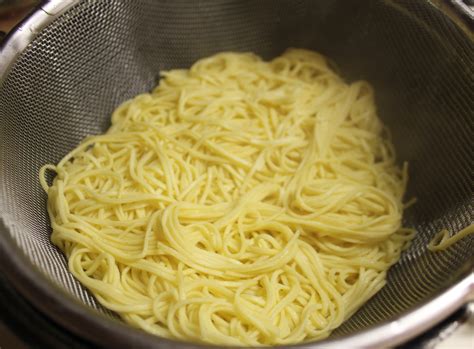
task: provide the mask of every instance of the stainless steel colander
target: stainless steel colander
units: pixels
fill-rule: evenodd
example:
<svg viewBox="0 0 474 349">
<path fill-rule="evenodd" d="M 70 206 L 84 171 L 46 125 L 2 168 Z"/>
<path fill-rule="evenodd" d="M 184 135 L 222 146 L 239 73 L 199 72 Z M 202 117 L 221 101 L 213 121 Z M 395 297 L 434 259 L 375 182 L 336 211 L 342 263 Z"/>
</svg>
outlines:
<svg viewBox="0 0 474 349">
<path fill-rule="evenodd" d="M 411 177 L 408 196 L 416 196 L 419 202 L 405 213 L 405 225 L 417 228 L 418 234 L 410 248 L 390 271 L 387 285 L 326 341 L 312 345 L 325 347 L 388 346 L 399 344 L 427 329 L 473 298 L 474 287 L 473 264 L 474 235 L 468 236 L 443 252 L 431 253 L 425 246 L 442 227 L 455 232 L 473 222 L 473 177 L 474 45 L 471 38 L 430 2 L 421 0 L 254 0 L 174 0 L 124 1 L 100 0 L 80 1 L 51 0 L 36 10 L 8 39 L 0 52 L 0 268 L 23 296 L 60 325 L 91 342 L 101 346 L 184 347 L 192 345 L 158 338 L 126 326 L 112 313 L 104 309 L 68 272 L 66 258 L 49 242 L 50 228 L 46 213 L 46 197 L 38 183 L 38 170 L 44 163 L 56 163 L 86 136 L 103 132 L 108 126 L 110 114 L 122 101 L 149 90 L 156 84 L 161 70 L 189 66 L 198 59 L 223 50 L 252 51 L 267 58 L 278 55 L 287 47 L 301 47 L 316 50 L 330 57 L 348 80 L 365 79 L 374 84 L 380 116 L 391 129 L 399 160 L 409 160 Z"/>
</svg>

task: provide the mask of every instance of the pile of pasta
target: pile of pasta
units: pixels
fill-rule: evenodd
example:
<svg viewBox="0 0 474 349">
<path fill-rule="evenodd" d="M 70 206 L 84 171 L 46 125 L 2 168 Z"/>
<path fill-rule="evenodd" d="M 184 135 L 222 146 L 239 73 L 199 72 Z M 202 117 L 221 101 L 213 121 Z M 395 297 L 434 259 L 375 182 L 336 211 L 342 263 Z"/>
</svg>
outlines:
<svg viewBox="0 0 474 349">
<path fill-rule="evenodd" d="M 397 167 L 393 147 L 377 114 L 372 87 L 363 80 L 348 84 L 332 70 L 323 56 L 307 50 L 292 49 L 268 62 L 253 54 L 225 52 L 197 61 L 191 68 L 164 72 L 158 86 L 150 93 L 140 95 L 122 104 L 112 115 L 111 126 L 105 134 L 89 137 L 57 164 L 43 166 L 40 180 L 48 195 L 48 208 L 53 232 L 51 239 L 68 257 L 70 271 L 107 308 L 119 314 L 127 323 L 162 337 L 225 345 L 263 345 L 286 344 L 325 338 L 385 285 L 386 271 L 395 263 L 413 236 L 413 231 L 401 226 L 407 168 Z M 51 186 L 45 181 L 45 172 L 51 170 L 57 174 Z"/>
</svg>

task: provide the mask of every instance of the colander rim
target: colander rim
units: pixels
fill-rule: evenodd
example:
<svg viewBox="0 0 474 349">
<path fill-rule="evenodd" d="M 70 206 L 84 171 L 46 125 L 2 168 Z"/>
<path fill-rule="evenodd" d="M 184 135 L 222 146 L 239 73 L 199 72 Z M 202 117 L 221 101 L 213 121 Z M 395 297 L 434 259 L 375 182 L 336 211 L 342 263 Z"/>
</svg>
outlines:
<svg viewBox="0 0 474 349">
<path fill-rule="evenodd" d="M 202 348 L 210 346 L 165 339 L 151 335 L 94 311 L 80 302 L 51 281 L 34 265 L 17 245 L 9 233 L 1 215 L 0 218 L 0 269 L 17 291 L 45 315 L 64 328 L 92 343 L 107 347 L 112 346 L 152 347 L 158 345 L 163 346 L 187 348 Z M 367 348 L 398 345 L 412 339 L 446 318 L 466 303 L 474 300 L 474 262 L 466 270 L 462 270 L 455 284 L 422 303 L 416 308 L 401 315 L 393 320 L 382 323 L 355 334 L 313 343 L 298 344 L 292 347 L 318 348 L 359 347 Z M 28 15 L 5 39 L 0 48 L 0 86 L 8 75 L 9 70 L 17 58 L 35 38 L 38 33 L 67 11 L 82 1 L 80 0 L 50 0 L 44 2 Z M 0 205 L 3 200 L 0 195 Z"/>
</svg>

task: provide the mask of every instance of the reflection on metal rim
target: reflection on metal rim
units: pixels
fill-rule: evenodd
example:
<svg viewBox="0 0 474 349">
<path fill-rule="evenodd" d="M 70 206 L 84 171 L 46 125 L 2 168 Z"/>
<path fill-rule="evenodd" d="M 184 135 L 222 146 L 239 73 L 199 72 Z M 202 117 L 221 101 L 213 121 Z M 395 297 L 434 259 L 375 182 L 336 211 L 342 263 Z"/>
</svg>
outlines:
<svg viewBox="0 0 474 349">
<path fill-rule="evenodd" d="M 74 333 L 96 343 L 104 345 L 122 345 L 149 346 L 158 344 L 162 347 L 202 347 L 197 345 L 180 343 L 155 337 L 108 318 L 99 315 L 78 302 L 47 280 L 40 271 L 35 268 L 18 248 L 12 238 L 6 233 L 5 228 L 0 223 L 0 231 L 5 231 L 0 237 L 0 267 L 15 287 L 32 303 L 57 322 Z M 440 295 L 397 319 L 351 336 L 326 341 L 311 345 L 300 345 L 306 347 L 316 348 L 360 347 L 373 348 L 383 346 L 394 346 L 409 340 L 448 316 L 464 304 L 474 299 L 474 274 L 469 270 L 463 280 L 450 288 Z M 79 0 L 53 0 L 44 4 L 12 31 L 0 49 L 0 85 L 6 77 L 15 60 L 45 27 L 79 2 Z"/>
</svg>

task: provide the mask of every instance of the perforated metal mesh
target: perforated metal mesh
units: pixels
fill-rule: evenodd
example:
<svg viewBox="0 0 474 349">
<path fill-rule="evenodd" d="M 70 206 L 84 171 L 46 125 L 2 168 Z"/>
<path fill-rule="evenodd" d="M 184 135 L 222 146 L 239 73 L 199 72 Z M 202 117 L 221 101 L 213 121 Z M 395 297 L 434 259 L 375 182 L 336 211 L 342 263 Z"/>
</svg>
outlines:
<svg viewBox="0 0 474 349">
<path fill-rule="evenodd" d="M 0 89 L 0 213 L 10 234 L 30 259 L 50 279 L 91 307 L 104 312 L 94 299 L 68 272 L 65 258 L 49 241 L 50 230 L 45 209 L 46 197 L 39 186 L 38 171 L 44 163 L 55 163 L 79 143 L 86 135 L 101 133 L 107 128 L 111 112 L 124 100 L 151 89 L 156 83 L 161 70 L 188 66 L 198 59 L 223 50 L 252 51 L 267 58 L 280 54 L 286 47 L 301 47 L 316 50 L 330 57 L 348 80 L 363 78 L 375 85 L 379 114 L 391 130 L 399 159 L 409 161 L 411 177 L 408 194 L 418 196 L 418 204 L 406 213 L 406 224 L 415 227 L 419 232 L 411 247 L 389 273 L 388 284 L 333 335 L 351 334 L 395 317 L 439 293 L 455 281 L 458 271 L 472 266 L 473 237 L 467 237 L 444 252 L 434 254 L 427 251 L 426 244 L 442 227 L 456 231 L 473 222 L 473 163 L 472 148 L 474 97 L 473 44 L 448 19 L 424 1 L 292 0 L 226 1 L 122 1 L 82 1 L 43 30 L 16 62 Z"/>
</svg>

